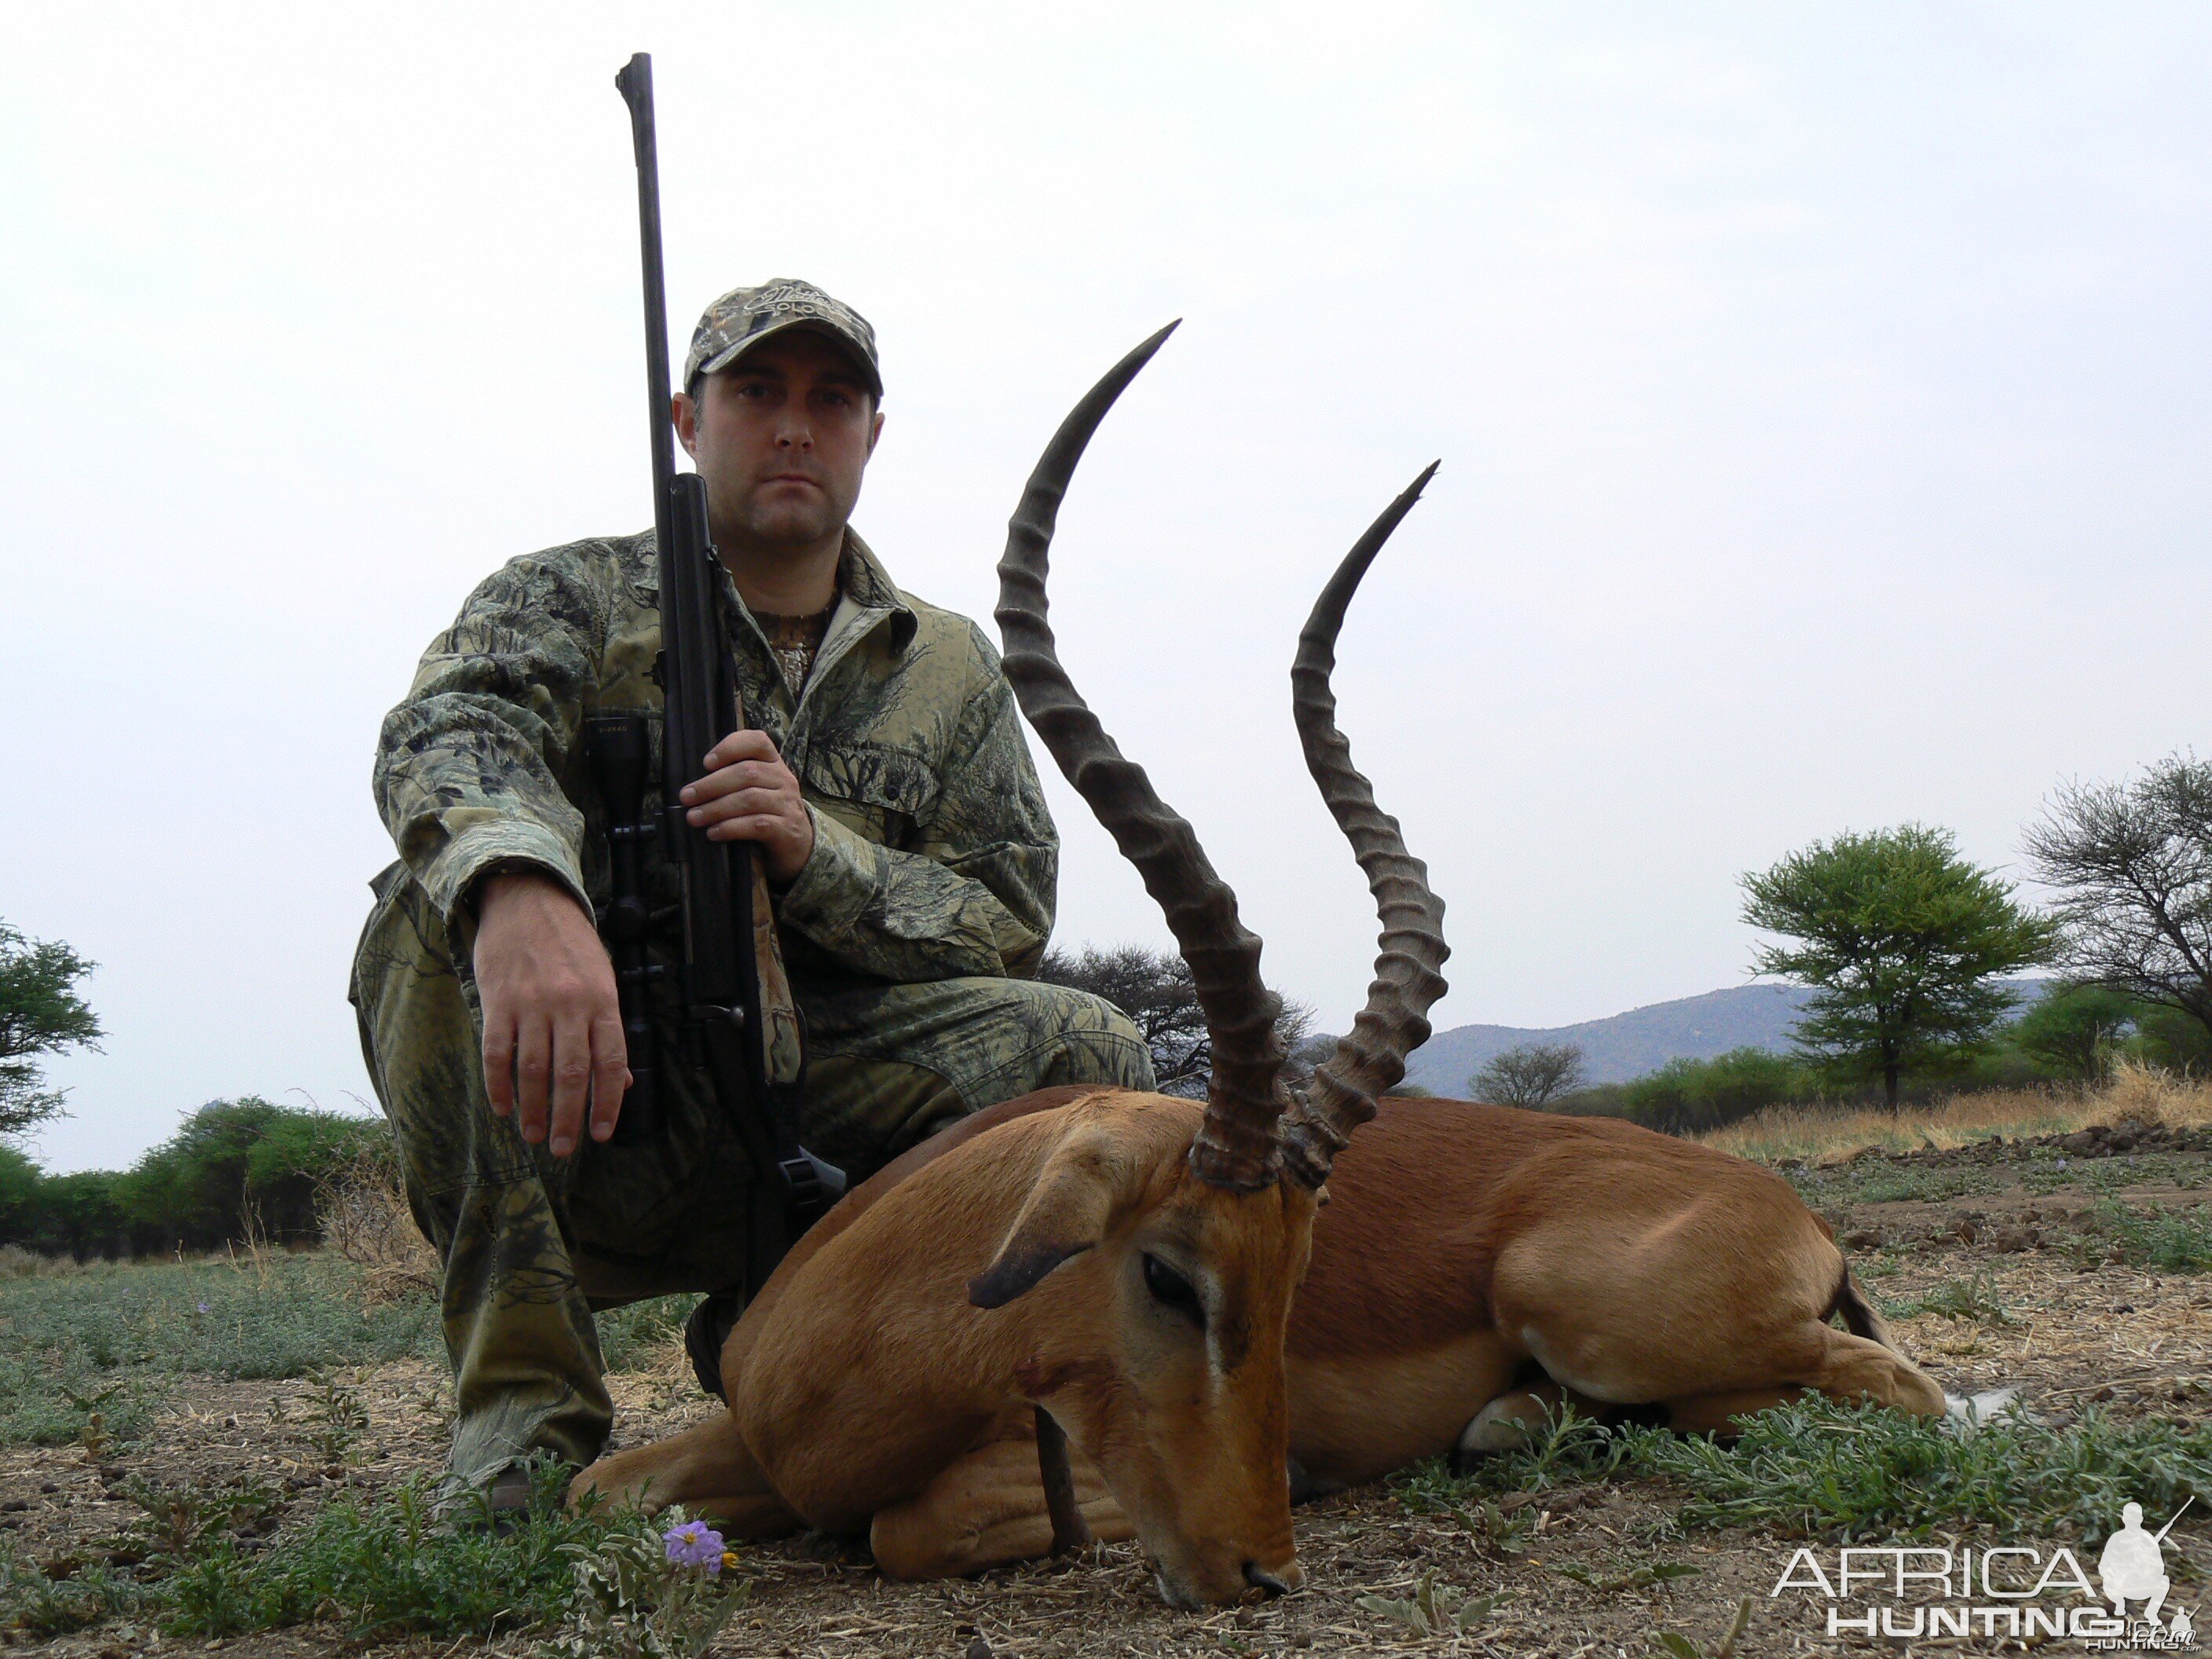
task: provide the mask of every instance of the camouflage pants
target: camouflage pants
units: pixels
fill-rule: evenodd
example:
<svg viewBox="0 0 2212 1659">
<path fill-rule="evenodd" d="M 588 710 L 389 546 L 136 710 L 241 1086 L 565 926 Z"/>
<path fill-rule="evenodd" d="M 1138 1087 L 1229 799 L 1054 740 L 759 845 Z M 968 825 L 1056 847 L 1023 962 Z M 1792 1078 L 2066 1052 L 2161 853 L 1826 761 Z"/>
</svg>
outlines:
<svg viewBox="0 0 2212 1659">
<path fill-rule="evenodd" d="M 592 1311 L 667 1292 L 730 1291 L 746 1283 L 753 1204 L 769 1201 L 702 1074 L 678 1061 L 673 1035 L 662 1038 L 663 1133 L 641 1146 L 585 1145 L 565 1161 L 524 1142 L 511 1121 L 491 1113 L 482 1077 L 480 1009 L 469 967 L 423 890 L 396 865 L 373 884 L 378 896 L 357 950 L 350 987 L 371 1079 L 397 1139 L 412 1211 L 443 1262 L 442 1319 L 459 1410 L 451 1471 L 474 1486 L 535 1449 L 586 1464 L 603 1449 L 612 1420 Z M 794 988 L 808 1023 L 811 1056 L 801 1133 L 808 1147 L 858 1179 L 958 1116 L 1040 1087 L 1074 1081 L 1150 1088 L 1151 1059 L 1133 1026 L 1112 1006 L 1079 992 L 1018 980 L 961 979 L 900 985 L 871 982 Z"/>
</svg>

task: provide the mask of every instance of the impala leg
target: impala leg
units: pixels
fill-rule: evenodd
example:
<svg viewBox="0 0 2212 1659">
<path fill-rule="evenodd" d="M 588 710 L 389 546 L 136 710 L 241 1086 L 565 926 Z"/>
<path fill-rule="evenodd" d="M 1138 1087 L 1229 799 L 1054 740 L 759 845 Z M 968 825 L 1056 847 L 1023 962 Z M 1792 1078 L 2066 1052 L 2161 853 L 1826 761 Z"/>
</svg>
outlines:
<svg viewBox="0 0 2212 1659">
<path fill-rule="evenodd" d="M 570 1491 L 572 1506 L 594 1492 L 611 1508 L 638 1508 L 651 1512 L 680 1503 L 697 1516 L 714 1522 L 726 1537 L 756 1539 L 778 1536 L 798 1529 L 802 1522 L 776 1494 L 728 1415 L 722 1414 L 669 1439 L 602 1457 L 576 1478 Z"/>
<path fill-rule="evenodd" d="M 1053 1541 L 1029 1406 L 1024 1405 L 995 1425 L 993 1435 L 945 1468 L 912 1498 L 878 1511 L 872 1520 L 871 1543 L 879 1568 L 890 1577 L 909 1580 L 963 1576 L 1049 1554 Z M 1122 1541 L 1134 1536 L 1134 1528 L 1107 1488 L 1096 1466 L 1070 1445 L 1069 1458 L 1078 1504 L 1095 1538 L 1103 1541 Z"/>
<path fill-rule="evenodd" d="M 1480 1458 L 1523 1448 L 1571 1406 L 1577 1416 L 1606 1421 L 1619 1413 L 1615 1409 L 1556 1382 L 1547 1380 L 1498 1395 L 1481 1409 L 1462 1431 L 1451 1455 L 1455 1473 L 1465 1473 Z"/>
<path fill-rule="evenodd" d="M 1790 1382 L 1773 1386 L 1687 1395 L 1666 1401 L 1668 1425 L 1679 1432 L 1734 1435 L 1732 1419 L 1798 1401 L 1810 1388 L 1838 1401 L 1869 1400 L 1914 1415 L 1942 1417 L 1947 1407 L 1940 1387 L 1901 1356 L 1878 1343 L 1820 1324 L 1808 1327 L 1792 1346 L 1809 1355 Z"/>
</svg>

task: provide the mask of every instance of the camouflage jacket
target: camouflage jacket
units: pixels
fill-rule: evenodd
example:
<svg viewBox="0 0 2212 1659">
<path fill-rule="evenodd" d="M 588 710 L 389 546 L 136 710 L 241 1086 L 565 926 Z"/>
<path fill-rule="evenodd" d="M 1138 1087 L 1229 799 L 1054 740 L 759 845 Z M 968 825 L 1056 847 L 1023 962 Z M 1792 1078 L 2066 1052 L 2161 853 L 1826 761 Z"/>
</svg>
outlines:
<svg viewBox="0 0 2212 1659">
<path fill-rule="evenodd" d="M 800 781 L 817 831 L 810 861 L 775 902 L 787 960 L 795 977 L 858 972 L 893 982 L 1034 973 L 1053 922 L 1058 843 L 996 653 L 971 621 L 903 595 L 859 537 L 848 531 L 838 607 L 805 686 L 796 694 L 726 574 L 723 591 L 748 722 L 766 731 Z M 374 775 L 375 798 L 404 866 L 447 916 L 490 867 L 520 863 L 544 869 L 587 901 L 605 901 L 605 817 L 577 742 L 584 718 L 599 711 L 643 710 L 652 722 L 654 799 L 659 790 L 660 692 L 650 676 L 660 644 L 655 537 L 649 532 L 578 542 L 515 559 L 482 584 L 422 658 L 409 694 L 384 721 Z M 673 875 L 658 865 L 649 873 L 664 900 L 673 896 Z"/>
</svg>

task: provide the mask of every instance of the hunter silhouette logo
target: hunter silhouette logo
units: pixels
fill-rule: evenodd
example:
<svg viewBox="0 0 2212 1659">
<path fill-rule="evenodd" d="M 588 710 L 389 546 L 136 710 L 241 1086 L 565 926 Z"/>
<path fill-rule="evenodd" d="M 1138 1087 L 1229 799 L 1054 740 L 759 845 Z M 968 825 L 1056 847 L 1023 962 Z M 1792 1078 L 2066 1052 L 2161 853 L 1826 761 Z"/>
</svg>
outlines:
<svg viewBox="0 0 2212 1659">
<path fill-rule="evenodd" d="M 2073 1550 L 2021 1545 L 1844 1547 L 1827 1560 L 1809 1547 L 1796 1549 L 1769 1595 L 1811 1591 L 1825 1614 L 1826 1634 L 1897 1638 L 1983 1636 L 2036 1642 L 2070 1637 L 2091 1652 L 2194 1650 L 2197 1636 L 2189 1610 L 2179 1607 L 2160 1621 L 2172 1585 L 2163 1560 L 2163 1541 L 2194 1501 L 2193 1496 L 2154 1534 L 2144 1528 L 2142 1505 L 2129 1501 L 2097 1559 L 2094 1583 Z"/>
<path fill-rule="evenodd" d="M 2130 1502 L 2123 1508 L 2123 1527 L 2110 1536 L 2100 1558 L 2098 1571 L 2101 1589 L 2116 1618 L 2126 1619 L 2129 1601 L 2144 1601 L 2141 1617 L 2154 1629 L 2166 1629 L 2181 1637 L 2193 1633 L 2186 1609 L 2178 1610 L 2170 1626 L 2160 1624 L 2159 1614 L 2172 1586 L 2163 1565 L 2162 1542 L 2193 1500 L 2191 1497 L 2155 1535 L 2143 1529 L 2142 1505 Z"/>
</svg>

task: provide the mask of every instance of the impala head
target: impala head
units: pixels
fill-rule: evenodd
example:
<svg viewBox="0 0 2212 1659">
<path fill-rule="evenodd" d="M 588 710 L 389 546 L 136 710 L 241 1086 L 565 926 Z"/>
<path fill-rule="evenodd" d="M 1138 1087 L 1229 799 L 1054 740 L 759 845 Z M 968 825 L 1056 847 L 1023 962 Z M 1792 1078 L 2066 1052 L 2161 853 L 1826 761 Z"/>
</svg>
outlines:
<svg viewBox="0 0 2212 1659">
<path fill-rule="evenodd" d="M 1187 1606 L 1294 1588 L 1302 1579 L 1291 1535 L 1285 1342 L 1291 1297 L 1304 1271 L 1330 1161 L 1428 1032 L 1425 1011 L 1443 991 L 1440 902 L 1350 759 L 1328 686 L 1335 638 L 1358 580 L 1435 470 L 1432 465 L 1368 531 L 1329 581 L 1303 632 L 1293 673 L 1294 708 L 1309 767 L 1369 878 L 1384 922 L 1376 977 L 1365 1010 L 1302 1098 L 1284 1087 L 1277 1000 L 1259 975 L 1260 940 L 1240 924 L 1233 892 L 1212 868 L 1189 825 L 1159 800 L 1141 769 L 1122 757 L 1060 667 L 1045 609 L 1046 558 L 1059 504 L 1083 450 L 1108 410 L 1173 327 L 1129 353 L 1068 416 L 1040 461 L 1011 524 L 998 610 L 1008 680 L 1059 766 L 1141 874 L 1189 963 L 1212 1043 L 1212 1075 L 1205 1106 L 1158 1096 L 1104 1095 L 1056 1115 L 1038 1173 L 993 1263 L 969 1287 L 977 1307 L 1028 1304 L 1022 1329 L 1036 1352 L 1017 1364 L 1017 1387 L 1044 1404 L 1098 1465 L 1158 1565 L 1163 1595 Z"/>
</svg>

